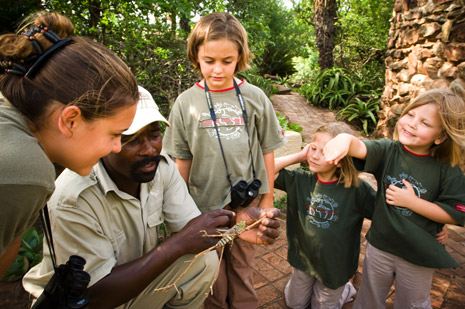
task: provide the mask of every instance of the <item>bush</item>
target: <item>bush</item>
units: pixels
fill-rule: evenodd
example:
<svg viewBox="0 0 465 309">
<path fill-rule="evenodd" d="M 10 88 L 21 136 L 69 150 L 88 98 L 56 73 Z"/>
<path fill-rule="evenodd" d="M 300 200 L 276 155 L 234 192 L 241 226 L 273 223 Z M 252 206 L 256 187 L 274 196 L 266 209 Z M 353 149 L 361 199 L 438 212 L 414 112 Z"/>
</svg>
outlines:
<svg viewBox="0 0 465 309">
<path fill-rule="evenodd" d="M 365 72 L 359 75 L 355 74 L 351 74 L 345 69 L 334 67 L 321 72 L 314 81 L 301 87 L 299 91 L 307 98 L 311 104 L 335 110 L 339 110 L 338 117 L 352 123 L 357 126 L 367 135 L 375 128 L 377 121 L 377 114 L 379 110 L 379 99 L 381 95 L 382 87 L 382 83 L 380 79 Z M 363 79 L 363 76 L 373 76 L 370 80 Z"/>
<path fill-rule="evenodd" d="M 377 121 L 377 114 L 379 110 L 379 103 L 378 98 L 374 98 L 364 101 L 358 97 L 356 97 L 349 104 L 338 112 L 338 117 L 345 119 L 349 122 L 354 122 L 357 126 L 361 127 L 365 135 L 367 135 L 376 127 Z"/>
<path fill-rule="evenodd" d="M 268 79 L 265 78 L 258 73 L 256 67 L 252 67 L 252 68 L 244 72 L 241 72 L 237 75 L 241 78 L 243 78 L 249 82 L 249 83 L 254 85 L 258 87 L 263 90 L 268 97 L 272 96 L 271 95 L 276 93 L 277 91 L 273 86 L 272 82 Z"/>
<path fill-rule="evenodd" d="M 320 73 L 313 82 L 306 84 L 300 88 L 300 93 L 304 95 L 310 103 L 314 105 L 331 109 L 335 109 L 346 105 L 349 99 L 353 96 L 355 88 L 355 82 L 350 75 L 342 68 L 335 67 L 324 70 Z"/>
<path fill-rule="evenodd" d="M 289 122 L 289 121 L 286 116 L 283 115 L 278 112 L 276 112 L 276 115 L 278 119 L 280 125 L 283 130 L 293 131 L 298 132 L 300 132 L 304 129 L 298 124 Z"/>
<path fill-rule="evenodd" d="M 13 281 L 21 279 L 28 270 L 41 261 L 42 257 L 42 237 L 35 228 L 31 228 L 25 232 L 22 238 L 21 244 L 18 255 L 13 263 L 7 271 L 3 279 L 7 281 Z"/>
</svg>

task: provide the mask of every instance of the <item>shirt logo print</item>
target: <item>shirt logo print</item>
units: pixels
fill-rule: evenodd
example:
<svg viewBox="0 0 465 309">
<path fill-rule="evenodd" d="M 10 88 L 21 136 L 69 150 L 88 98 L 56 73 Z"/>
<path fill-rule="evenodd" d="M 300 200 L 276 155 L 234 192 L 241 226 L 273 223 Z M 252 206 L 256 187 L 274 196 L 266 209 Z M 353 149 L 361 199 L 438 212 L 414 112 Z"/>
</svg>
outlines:
<svg viewBox="0 0 465 309">
<path fill-rule="evenodd" d="M 336 209 L 339 205 L 334 200 L 325 194 L 316 193 L 311 195 L 311 197 L 306 197 L 309 205 L 308 207 L 307 220 L 312 224 L 319 228 L 326 229 L 330 227 L 333 222 L 337 221 L 338 217 L 336 214 Z"/>
<path fill-rule="evenodd" d="M 400 173 L 398 178 L 390 176 L 387 176 L 385 182 L 385 189 L 387 189 L 389 185 L 393 184 L 397 187 L 401 188 L 405 188 L 404 183 L 403 185 L 403 180 L 405 180 L 411 184 L 416 195 L 416 196 L 420 197 L 426 193 L 427 189 L 423 187 L 423 185 L 419 182 L 412 176 L 405 173 Z M 410 216 L 414 213 L 412 211 L 406 208 L 397 206 L 391 206 L 397 213 L 403 216 Z"/>
<path fill-rule="evenodd" d="M 224 102 L 215 103 L 215 113 L 217 118 L 216 122 L 218 127 L 220 138 L 227 140 L 232 140 L 240 138 L 242 130 L 244 127 L 244 120 L 242 116 L 242 112 L 239 107 L 233 104 L 228 103 Z M 206 128 L 209 136 L 213 138 L 217 139 L 217 135 L 213 120 L 211 118 L 209 113 L 202 113 L 200 116 L 202 120 L 200 121 L 199 126 L 201 128 Z"/>
</svg>

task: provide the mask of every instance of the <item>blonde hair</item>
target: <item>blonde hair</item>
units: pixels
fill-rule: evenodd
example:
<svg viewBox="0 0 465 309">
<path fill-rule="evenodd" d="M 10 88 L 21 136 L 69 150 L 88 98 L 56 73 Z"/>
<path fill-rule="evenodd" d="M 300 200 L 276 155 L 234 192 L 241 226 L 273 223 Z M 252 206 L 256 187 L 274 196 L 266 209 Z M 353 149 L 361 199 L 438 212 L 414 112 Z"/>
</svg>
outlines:
<svg viewBox="0 0 465 309">
<path fill-rule="evenodd" d="M 28 119 L 38 128 L 46 122 L 47 109 L 54 101 L 66 105 L 74 105 L 79 107 L 84 118 L 89 121 L 93 119 L 113 115 L 116 109 L 136 103 L 139 97 L 137 85 L 135 78 L 131 71 L 123 61 L 106 47 L 89 39 L 72 35 L 74 28 L 72 22 L 66 17 L 57 13 L 41 11 L 33 14 L 26 18 L 17 34 L 12 33 L 0 35 L 0 65 L 4 70 L 0 74 L 0 91 L 20 113 Z M 36 59 L 56 43 L 48 39 L 49 31 L 53 31 L 60 39 L 71 38 L 71 43 L 57 50 L 47 59 L 36 73 L 30 77 L 24 75 L 11 73 L 10 67 L 15 66 L 23 67 L 26 71 L 33 66 Z"/>
<path fill-rule="evenodd" d="M 431 149 L 431 155 L 439 160 L 446 162 L 452 165 L 456 165 L 461 163 L 461 156 L 463 148 L 465 148 L 465 101 L 461 98 L 460 93 L 459 85 L 455 84 L 451 84 L 451 89 L 442 88 L 432 89 L 422 93 L 406 106 L 399 117 L 403 117 L 412 109 L 428 104 L 434 104 L 438 106 L 438 112 L 443 131 L 447 138 L 445 141 L 438 145 L 434 144 Z M 397 128 L 394 132 L 394 139 L 398 139 Z"/>
<path fill-rule="evenodd" d="M 212 13 L 201 18 L 188 37 L 187 48 L 188 57 L 196 69 L 200 72 L 200 66 L 198 62 L 198 51 L 200 46 L 206 42 L 211 41 L 225 39 L 232 41 L 237 47 L 239 55 L 239 59 L 235 69 L 235 73 L 248 69 L 252 55 L 249 49 L 247 32 L 240 22 L 233 16 L 228 13 Z"/>
<path fill-rule="evenodd" d="M 338 167 L 336 169 L 336 176 L 338 179 L 338 183 L 343 183 L 345 188 L 348 188 L 353 186 L 356 187 L 359 185 L 360 181 L 359 177 L 359 173 L 355 167 L 352 158 L 349 156 L 345 156 L 339 163 Z M 329 135 L 332 137 L 336 137 L 338 134 L 343 133 L 353 134 L 353 132 L 348 125 L 342 122 L 334 122 L 327 124 L 323 125 L 316 129 L 315 134 L 320 133 L 324 133 Z"/>
</svg>

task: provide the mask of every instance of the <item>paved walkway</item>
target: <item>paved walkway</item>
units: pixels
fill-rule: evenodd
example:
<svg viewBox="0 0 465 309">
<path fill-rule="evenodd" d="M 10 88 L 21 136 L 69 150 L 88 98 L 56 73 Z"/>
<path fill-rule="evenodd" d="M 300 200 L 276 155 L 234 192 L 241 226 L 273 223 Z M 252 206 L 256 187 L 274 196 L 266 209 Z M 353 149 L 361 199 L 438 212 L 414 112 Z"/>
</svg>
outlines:
<svg viewBox="0 0 465 309">
<path fill-rule="evenodd" d="M 287 243 L 285 235 L 285 222 L 281 228 L 281 238 L 271 246 L 258 248 L 255 264 L 255 286 L 260 302 L 260 309 L 287 308 L 284 302 L 282 292 L 290 274 L 291 269 L 287 261 Z M 449 226 L 449 239 L 446 246 L 451 255 L 462 265 L 456 269 L 437 270 L 433 279 L 433 287 L 431 293 L 433 308 L 454 309 L 465 308 L 465 227 Z M 307 104 L 303 98 L 295 94 L 274 96 L 272 99 L 275 109 L 288 117 L 291 122 L 300 124 L 303 128 L 303 139 L 308 142 L 312 131 L 325 122 L 336 120 L 334 114 L 326 110 L 318 109 Z M 362 234 L 362 244 L 359 268 L 360 272 L 366 243 L 364 236 L 370 225 L 370 221 L 365 220 Z M 360 283 L 360 273 L 354 277 L 354 283 L 357 288 Z M 352 308 L 352 304 L 345 304 L 344 309 Z M 388 303 L 392 304 L 393 291 Z M 393 305 L 388 305 L 389 309 Z"/>
</svg>

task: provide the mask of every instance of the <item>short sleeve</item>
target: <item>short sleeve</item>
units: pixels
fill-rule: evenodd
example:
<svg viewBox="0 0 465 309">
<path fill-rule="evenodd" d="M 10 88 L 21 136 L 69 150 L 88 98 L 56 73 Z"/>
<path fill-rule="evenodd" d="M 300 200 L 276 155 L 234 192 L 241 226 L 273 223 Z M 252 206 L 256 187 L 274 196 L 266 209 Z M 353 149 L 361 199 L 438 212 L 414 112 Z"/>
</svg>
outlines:
<svg viewBox="0 0 465 309">
<path fill-rule="evenodd" d="M 51 193 L 51 190 L 41 186 L 35 185 L 0 185 L 0 203 L 1 207 L 0 224 L 0 254 L 4 251 L 7 246 L 15 239 L 23 234 L 29 227 L 33 226 L 39 215 L 40 211 L 46 203 Z"/>
<path fill-rule="evenodd" d="M 163 142 L 163 148 L 167 153 L 173 157 L 188 160 L 193 158 L 188 142 L 188 138 L 186 134 L 186 125 L 184 117 L 181 110 L 183 102 L 178 98 L 172 108 L 169 116 L 169 120 L 170 126 L 166 128 L 164 135 Z"/>
<path fill-rule="evenodd" d="M 95 204 L 97 199 L 88 199 L 79 197 L 75 205 L 59 205 L 54 209 L 51 210 L 52 227 L 52 232 L 54 239 L 54 243 L 58 264 L 65 263 L 70 255 L 78 255 L 84 258 L 86 262 L 84 269 L 90 274 L 91 278 L 90 286 L 94 284 L 110 273 L 117 262 L 115 256 L 112 241 L 106 236 L 92 210 L 96 205 L 89 206 L 89 202 Z"/>
<path fill-rule="evenodd" d="M 449 167 L 447 170 L 447 175 L 441 185 L 440 193 L 438 197 L 434 202 L 442 208 L 456 221 L 458 225 L 465 226 L 465 176 L 458 167 Z"/>
<path fill-rule="evenodd" d="M 259 140 L 263 153 L 271 152 L 275 150 L 280 147 L 283 143 L 283 131 L 279 124 L 277 117 L 271 102 L 263 92 L 263 100 L 264 104 L 263 115 L 262 115 L 256 119 L 259 138 Z"/>
<path fill-rule="evenodd" d="M 394 142 L 388 139 L 381 139 L 377 140 L 369 140 L 363 141 L 366 146 L 367 150 L 367 155 L 365 161 L 364 167 L 364 171 L 372 173 L 381 170 L 385 161 L 386 156 L 388 151 Z"/>
<path fill-rule="evenodd" d="M 274 186 L 277 189 L 287 192 L 287 185 L 292 177 L 292 172 L 286 169 L 282 169 L 279 173 L 277 178 L 275 179 Z"/>
<path fill-rule="evenodd" d="M 186 183 L 179 173 L 174 163 L 171 159 L 167 158 L 168 164 L 163 166 L 164 171 L 162 175 L 164 190 L 163 210 L 165 221 L 171 231 L 176 232 L 182 229 L 189 221 L 198 216 L 200 212 L 194 201 L 190 195 Z"/>
</svg>

